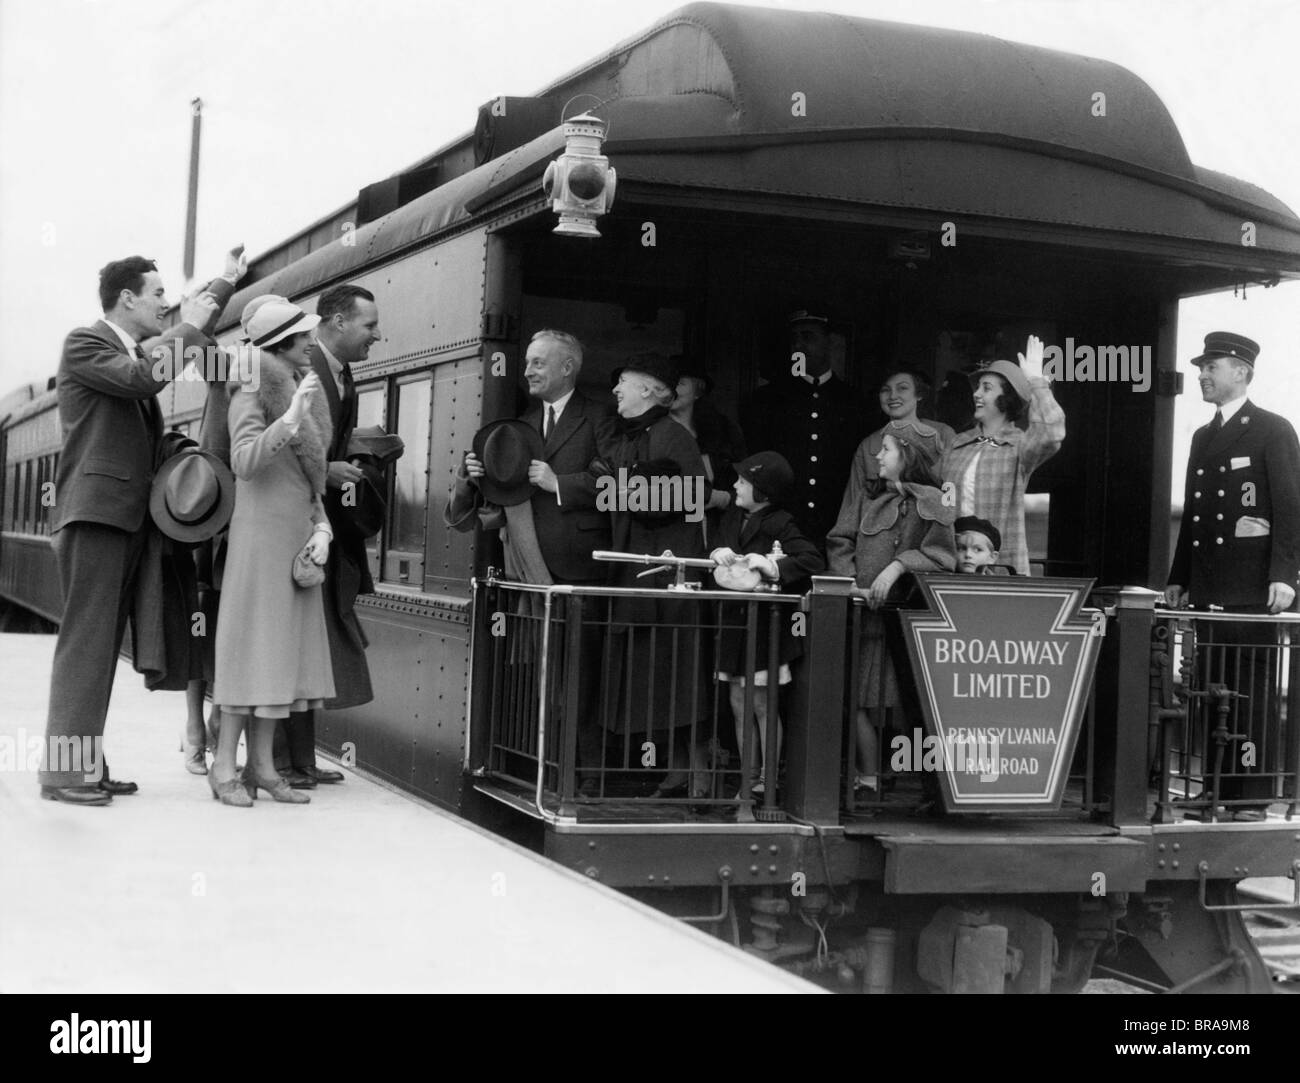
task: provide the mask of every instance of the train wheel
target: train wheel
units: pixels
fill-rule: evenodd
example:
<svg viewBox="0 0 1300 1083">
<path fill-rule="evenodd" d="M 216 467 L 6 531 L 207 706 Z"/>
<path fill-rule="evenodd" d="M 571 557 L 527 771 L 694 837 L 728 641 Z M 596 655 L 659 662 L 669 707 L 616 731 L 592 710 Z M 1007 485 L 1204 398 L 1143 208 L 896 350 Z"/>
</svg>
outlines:
<svg viewBox="0 0 1300 1083">
<path fill-rule="evenodd" d="M 1097 971 L 1155 991 L 1199 993 L 1258 993 L 1275 991 L 1268 970 L 1247 932 L 1241 911 L 1205 909 L 1239 905 L 1235 881 L 1209 881 L 1204 907 L 1198 896 L 1198 884 L 1186 882 L 1172 883 L 1159 892 L 1134 897 L 1119 927 L 1124 936 L 1116 956 L 1102 959 Z"/>
</svg>

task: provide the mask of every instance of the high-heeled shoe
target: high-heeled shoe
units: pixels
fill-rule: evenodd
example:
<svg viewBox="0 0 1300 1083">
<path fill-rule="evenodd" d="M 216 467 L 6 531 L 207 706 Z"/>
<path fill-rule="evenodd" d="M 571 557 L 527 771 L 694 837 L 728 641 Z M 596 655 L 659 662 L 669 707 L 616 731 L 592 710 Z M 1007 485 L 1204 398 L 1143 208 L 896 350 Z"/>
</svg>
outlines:
<svg viewBox="0 0 1300 1083">
<path fill-rule="evenodd" d="M 261 778 L 245 767 L 241 777 L 242 784 L 251 800 L 256 798 L 256 792 L 259 788 L 265 791 L 277 802 L 303 804 L 310 802 L 310 796 L 292 788 L 288 782 L 277 775 L 274 780 Z"/>
<path fill-rule="evenodd" d="M 252 797 L 248 794 L 241 778 L 237 776 L 225 782 L 216 782 L 214 771 L 208 773 L 208 780 L 214 799 L 219 799 L 222 804 L 238 807 L 253 807 Z"/>
<path fill-rule="evenodd" d="M 185 768 L 189 773 L 197 775 L 205 775 L 209 773 L 206 761 L 206 746 L 200 745 L 198 746 L 183 746 L 182 750 L 185 754 Z"/>
</svg>

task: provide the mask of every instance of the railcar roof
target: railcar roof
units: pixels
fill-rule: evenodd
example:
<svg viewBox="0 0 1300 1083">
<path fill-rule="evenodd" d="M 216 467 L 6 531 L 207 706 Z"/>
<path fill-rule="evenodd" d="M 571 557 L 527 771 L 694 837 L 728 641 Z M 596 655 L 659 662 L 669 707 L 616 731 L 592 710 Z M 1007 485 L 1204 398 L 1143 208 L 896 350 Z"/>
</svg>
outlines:
<svg viewBox="0 0 1300 1083">
<path fill-rule="evenodd" d="M 653 26 L 549 85 L 539 95 L 560 110 L 577 94 L 594 94 L 610 127 L 606 148 L 625 188 L 629 183 L 831 202 L 874 213 L 953 215 L 997 229 L 1015 225 L 1068 232 L 1085 245 L 1120 236 L 1126 248 L 1233 270 L 1240 277 L 1300 274 L 1300 219 L 1280 201 L 1253 185 L 1193 164 L 1167 108 L 1140 78 L 1113 63 L 974 34 L 832 14 L 697 3 L 675 10 Z M 272 291 L 298 297 L 459 222 L 535 180 L 564 144 L 557 126 L 359 228 L 349 247 L 332 241 L 329 230 L 313 227 L 256 261 L 255 280 L 233 300 L 232 319 L 253 296 Z M 449 175 L 466 156 L 467 134 L 412 167 L 442 163 Z M 1253 248 L 1242 245 L 1242 225 L 1249 220 L 1257 231 Z M 1095 115 L 1095 94 L 1105 94 L 1105 116 Z M 803 116 L 792 107 L 796 93 L 803 96 Z M 348 207 L 321 222 L 341 222 Z"/>
</svg>

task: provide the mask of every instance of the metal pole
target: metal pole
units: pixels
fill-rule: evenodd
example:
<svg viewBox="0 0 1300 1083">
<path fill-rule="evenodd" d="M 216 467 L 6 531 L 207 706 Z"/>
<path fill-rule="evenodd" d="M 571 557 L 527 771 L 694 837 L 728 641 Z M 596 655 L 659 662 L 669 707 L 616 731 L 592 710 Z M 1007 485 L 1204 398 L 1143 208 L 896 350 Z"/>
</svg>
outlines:
<svg viewBox="0 0 1300 1083">
<path fill-rule="evenodd" d="M 197 97 L 191 101 L 192 111 L 192 129 L 188 197 L 183 260 L 183 273 L 187 283 L 192 280 L 194 274 L 200 147 L 202 101 Z"/>
</svg>

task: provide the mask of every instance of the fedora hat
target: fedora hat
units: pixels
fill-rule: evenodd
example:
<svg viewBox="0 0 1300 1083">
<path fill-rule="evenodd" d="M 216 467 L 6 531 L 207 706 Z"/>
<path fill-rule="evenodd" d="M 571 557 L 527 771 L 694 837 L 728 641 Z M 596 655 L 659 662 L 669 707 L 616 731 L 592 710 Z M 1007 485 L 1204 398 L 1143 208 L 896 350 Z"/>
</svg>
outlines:
<svg viewBox="0 0 1300 1083">
<path fill-rule="evenodd" d="M 257 308 L 248 319 L 247 330 L 251 344 L 259 348 L 267 348 L 290 336 L 314 329 L 320 322 L 320 316 L 307 313 L 294 304 L 277 301 L 269 301 Z"/>
<path fill-rule="evenodd" d="M 235 500 L 235 478 L 230 469 L 215 454 L 192 447 L 184 447 L 165 461 L 156 474 L 150 493 L 150 512 L 155 524 L 164 535 L 178 542 L 197 543 L 213 537 L 229 524 Z"/>
<path fill-rule="evenodd" d="M 505 507 L 517 505 L 528 501 L 536 487 L 527 479 L 531 460 L 543 458 L 543 440 L 538 431 L 520 419 L 503 419 L 491 423 L 480 429 L 473 438 L 473 451 L 483 464 L 485 475 L 478 480 L 478 487 L 488 501 Z"/>
<path fill-rule="evenodd" d="M 994 373 L 1004 378 L 1013 392 L 1026 403 L 1031 401 L 1032 391 L 1028 378 L 1018 364 L 1005 360 L 997 360 L 968 374 L 971 387 L 977 387 L 982 376 Z"/>
</svg>

